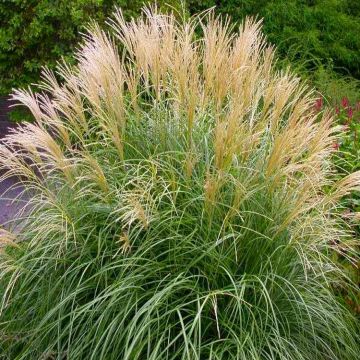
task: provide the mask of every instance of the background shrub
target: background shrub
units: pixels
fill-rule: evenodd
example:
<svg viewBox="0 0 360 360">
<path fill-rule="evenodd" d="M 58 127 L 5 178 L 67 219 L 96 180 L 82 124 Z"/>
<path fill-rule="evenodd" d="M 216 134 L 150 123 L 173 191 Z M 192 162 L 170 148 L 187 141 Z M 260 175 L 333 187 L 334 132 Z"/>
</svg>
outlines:
<svg viewBox="0 0 360 360">
<path fill-rule="evenodd" d="M 358 35 L 360 31 L 360 3 L 356 0 L 280 0 L 276 1 L 260 0 L 227 0 L 219 2 L 211 0 L 205 1 L 189 0 L 190 11 L 195 11 L 211 6 L 216 6 L 216 11 L 224 15 L 229 14 L 235 21 L 243 19 L 247 15 L 256 15 L 264 19 L 264 31 L 270 42 L 275 43 L 279 52 L 283 57 L 289 57 L 293 60 L 306 61 L 308 69 L 317 68 L 319 63 L 333 67 L 335 71 L 346 75 L 350 74 L 356 78 L 360 78 L 360 39 Z"/>
<path fill-rule="evenodd" d="M 41 67 L 45 65 L 52 68 L 63 55 L 68 60 L 72 59 L 71 55 L 75 46 L 78 42 L 80 33 L 92 18 L 103 24 L 105 18 L 114 10 L 115 5 L 121 6 L 124 10 L 124 14 L 127 18 L 138 15 L 142 6 L 147 1 L 139 0 L 54 0 L 9 0 L 0 2 L 0 94 L 7 94 L 12 88 L 24 86 L 38 81 Z M 156 2 L 160 5 L 166 2 L 161 0 Z M 178 1 L 170 1 L 174 5 Z"/>
</svg>

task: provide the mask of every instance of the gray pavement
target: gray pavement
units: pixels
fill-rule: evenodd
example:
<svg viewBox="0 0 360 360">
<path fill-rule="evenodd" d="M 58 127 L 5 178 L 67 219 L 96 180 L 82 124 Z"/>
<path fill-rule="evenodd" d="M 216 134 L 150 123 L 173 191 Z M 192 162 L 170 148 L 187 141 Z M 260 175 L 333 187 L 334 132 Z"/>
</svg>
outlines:
<svg viewBox="0 0 360 360">
<path fill-rule="evenodd" d="M 19 212 L 23 209 L 26 204 L 26 200 L 24 196 L 17 198 L 22 192 L 22 188 L 16 178 L 10 178 L 0 182 L 0 226 L 1 226 L 7 229 L 15 229 L 18 225 L 18 221 L 16 221 L 17 217 L 19 216 Z"/>
<path fill-rule="evenodd" d="M 10 178 L 0 182 L 0 229 L 3 228 L 15 231 L 19 228 L 19 220 L 17 218 L 22 208 L 26 205 L 26 200 L 24 196 L 20 199 L 16 199 L 22 190 L 21 186 L 15 186 L 18 182 L 16 178 Z M 10 101 L 8 96 L 0 96 L 0 144 L 4 136 L 17 126 L 17 125 L 9 120 L 9 114 L 12 102 Z M 0 169 L 0 178 L 4 173 Z"/>
<path fill-rule="evenodd" d="M 24 206 L 26 203 L 24 198 L 16 200 L 16 197 L 20 194 L 22 190 L 21 186 L 15 184 L 19 183 L 16 178 L 10 178 L 0 182 L 0 227 L 3 227 L 7 229 L 12 229 L 17 226 L 16 222 L 15 220 L 19 212 Z M 12 129 L 16 127 L 16 124 L 10 122 L 2 116 L 0 119 L 0 144 L 3 137 Z M 4 174 L 0 171 L 0 177 Z"/>
</svg>

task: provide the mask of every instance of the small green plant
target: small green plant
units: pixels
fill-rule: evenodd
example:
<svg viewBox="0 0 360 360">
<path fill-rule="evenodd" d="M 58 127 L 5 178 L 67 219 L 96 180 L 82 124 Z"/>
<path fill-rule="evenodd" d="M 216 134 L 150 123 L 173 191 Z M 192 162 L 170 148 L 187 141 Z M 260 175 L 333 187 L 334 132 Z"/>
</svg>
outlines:
<svg viewBox="0 0 360 360">
<path fill-rule="evenodd" d="M 15 108 L 8 113 L 9 120 L 15 123 L 24 122 L 28 121 L 29 122 L 33 121 L 34 120 L 32 115 L 30 111 L 26 108 L 22 107 L 19 107 Z"/>
<path fill-rule="evenodd" d="M 45 68 L 39 94 L 19 89 L 13 97 L 31 110 L 36 122 L 25 124 L 6 137 L 0 148 L 0 163 L 4 178 L 18 176 L 30 198 L 21 229 L 16 235 L 3 231 L 0 238 L 6 246 L 0 257 L 0 353 L 7 359 L 135 359 L 161 360 L 194 359 L 353 360 L 359 355 L 358 326 L 352 313 L 339 301 L 333 289 L 345 282 L 352 286 L 343 269 L 332 257 L 334 251 L 345 253 L 349 261 L 356 261 L 355 242 L 339 211 L 342 198 L 360 187 L 360 172 L 334 180 L 332 159 L 339 133 L 330 112 L 318 113 L 314 108 L 314 93 L 288 71 L 277 71 L 274 65 L 274 50 L 266 44 L 259 22 L 247 19 L 236 32 L 210 10 L 188 20 L 179 20 L 173 15 L 162 15 L 155 9 L 145 9 L 144 17 L 126 23 L 120 10 L 109 23 L 113 31 L 112 36 L 92 24 L 76 56 L 77 66 L 61 63 L 56 70 L 59 78 L 51 71 Z M 199 27 L 203 36 L 194 35 Z"/>
</svg>

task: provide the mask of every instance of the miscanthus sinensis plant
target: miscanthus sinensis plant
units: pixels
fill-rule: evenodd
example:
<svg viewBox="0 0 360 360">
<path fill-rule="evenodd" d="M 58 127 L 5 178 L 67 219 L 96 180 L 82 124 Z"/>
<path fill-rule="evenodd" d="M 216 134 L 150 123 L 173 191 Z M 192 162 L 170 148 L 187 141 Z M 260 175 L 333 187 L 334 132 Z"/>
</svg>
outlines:
<svg viewBox="0 0 360 360">
<path fill-rule="evenodd" d="M 354 261 L 352 234 L 343 225 L 338 200 L 360 186 L 360 173 L 351 174 L 342 180 L 334 180 L 331 156 L 338 131 L 329 112 L 314 113 L 314 94 L 291 73 L 274 69 L 274 49 L 266 44 L 259 22 L 247 18 L 237 32 L 210 11 L 189 20 L 177 20 L 176 16 L 159 14 L 155 9 L 145 9 L 143 18 L 126 22 L 119 9 L 109 21 L 111 34 L 106 33 L 95 24 L 91 25 L 77 53 L 77 66 L 60 63 L 55 74 L 45 68 L 39 94 L 24 90 L 15 91 L 13 97 L 32 111 L 37 122 L 24 124 L 6 138 L 0 148 L 1 169 L 7 169 L 3 178 L 16 176 L 31 196 L 21 228 L 16 235 L 2 231 L 2 242 L 7 244 L 1 255 L 0 293 L 1 297 L 0 334 L 1 357 L 5 359 L 151 359 L 155 360 L 186 359 L 318 359 L 356 359 L 359 353 L 356 323 L 352 316 L 337 300 L 332 290 L 347 281 L 342 270 L 332 260 L 333 250 Z"/>
</svg>

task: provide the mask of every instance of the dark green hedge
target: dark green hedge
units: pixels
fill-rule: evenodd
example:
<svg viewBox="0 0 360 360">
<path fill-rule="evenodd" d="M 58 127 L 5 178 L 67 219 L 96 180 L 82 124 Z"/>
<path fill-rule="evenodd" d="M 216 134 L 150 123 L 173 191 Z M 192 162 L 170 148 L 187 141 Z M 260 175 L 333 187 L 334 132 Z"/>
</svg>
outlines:
<svg viewBox="0 0 360 360">
<path fill-rule="evenodd" d="M 247 14 L 258 15 L 264 18 L 264 30 L 271 42 L 277 45 L 280 54 L 289 57 L 293 60 L 305 61 L 309 69 L 316 67 L 320 64 L 331 66 L 337 72 L 355 77 L 360 79 L 360 0 L 223 0 L 219 1 L 211 0 L 188 0 L 190 11 L 194 13 L 205 8 L 216 5 L 219 13 L 230 14 L 234 20 L 242 19 Z"/>
<path fill-rule="evenodd" d="M 24 86 L 38 79 L 41 65 L 53 66 L 61 56 L 69 57 L 79 38 L 78 33 L 82 31 L 91 18 L 95 19 L 101 22 L 112 13 L 115 5 L 122 7 L 126 16 L 128 17 L 137 15 L 144 3 L 150 1 L 136 0 L 0 0 L 0 95 L 10 91 L 12 87 Z M 157 1 L 162 5 L 166 1 Z"/>
<path fill-rule="evenodd" d="M 280 53 L 294 61 L 305 61 L 308 70 L 314 68 L 321 64 L 332 67 L 338 72 L 360 78 L 360 0 L 217 0 L 187 0 L 188 10 L 192 13 L 217 5 L 217 12 L 229 14 L 235 20 L 240 20 L 246 15 L 250 14 L 264 17 L 264 29 L 270 41 L 277 45 Z M 69 57 L 78 39 L 78 34 L 92 17 L 101 22 L 112 12 L 115 5 L 121 6 L 127 17 L 137 15 L 145 0 L 0 0 L 0 94 L 5 94 L 13 87 L 24 86 L 38 79 L 41 66 L 46 65 L 52 67 L 61 56 Z M 156 3 L 178 5 L 180 0 L 158 0 Z"/>
</svg>

